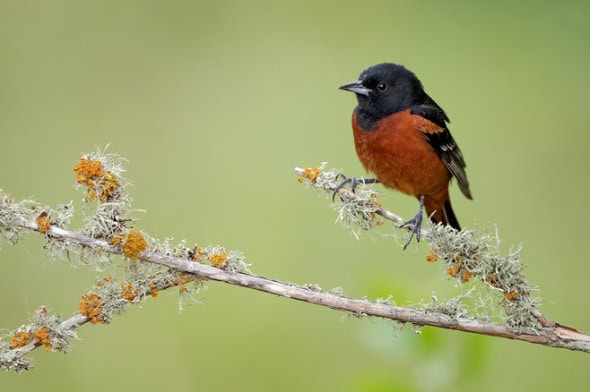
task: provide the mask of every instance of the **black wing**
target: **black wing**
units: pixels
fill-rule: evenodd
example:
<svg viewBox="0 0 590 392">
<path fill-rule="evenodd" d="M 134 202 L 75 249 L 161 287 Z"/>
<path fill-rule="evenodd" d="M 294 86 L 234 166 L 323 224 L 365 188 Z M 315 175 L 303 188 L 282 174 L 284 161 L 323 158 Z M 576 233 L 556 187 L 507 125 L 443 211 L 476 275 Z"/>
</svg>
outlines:
<svg viewBox="0 0 590 392">
<path fill-rule="evenodd" d="M 444 129 L 437 132 L 425 132 L 426 139 L 442 160 L 453 176 L 457 179 L 459 187 L 464 195 L 468 198 L 472 200 L 469 184 L 465 170 L 466 164 L 462 152 L 453 138 L 446 124 L 449 120 L 445 113 L 433 100 L 429 99 L 429 102 L 423 105 L 413 107 L 411 113 L 423 117 Z"/>
<path fill-rule="evenodd" d="M 425 133 L 428 141 L 440 157 L 451 173 L 457 180 L 460 189 L 467 198 L 472 199 L 468 181 L 465 170 L 466 165 L 461 151 L 447 128 L 437 133 Z"/>
</svg>

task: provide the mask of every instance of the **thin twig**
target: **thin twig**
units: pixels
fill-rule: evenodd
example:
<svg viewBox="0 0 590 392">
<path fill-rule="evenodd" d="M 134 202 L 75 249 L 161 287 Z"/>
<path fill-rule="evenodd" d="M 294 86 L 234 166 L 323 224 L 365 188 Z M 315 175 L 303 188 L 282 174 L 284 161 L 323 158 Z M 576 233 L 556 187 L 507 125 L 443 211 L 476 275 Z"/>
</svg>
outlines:
<svg viewBox="0 0 590 392">
<path fill-rule="evenodd" d="M 412 228 L 403 225 L 407 222 L 402 217 L 384 208 L 380 207 L 375 212 L 380 215 L 385 219 L 391 221 L 396 227 L 400 228 L 404 227 L 409 230 Z M 354 192 L 349 189 L 345 187 L 341 187 L 337 189 L 334 185 L 327 182 L 321 187 L 326 191 L 331 192 L 335 192 L 338 194 L 350 199 L 355 197 Z M 296 174 L 300 177 L 306 177 L 306 169 L 297 167 L 294 170 Z M 423 228 L 421 235 L 425 234 L 426 231 Z"/>
</svg>

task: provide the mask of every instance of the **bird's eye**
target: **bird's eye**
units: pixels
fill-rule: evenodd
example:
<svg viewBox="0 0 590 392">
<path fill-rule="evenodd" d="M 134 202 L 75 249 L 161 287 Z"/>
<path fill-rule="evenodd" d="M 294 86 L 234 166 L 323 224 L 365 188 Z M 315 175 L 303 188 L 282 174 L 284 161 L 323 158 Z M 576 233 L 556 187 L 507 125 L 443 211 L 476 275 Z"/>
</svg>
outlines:
<svg viewBox="0 0 590 392">
<path fill-rule="evenodd" d="M 386 88 L 387 87 L 385 83 L 381 82 L 376 85 L 378 86 L 376 86 L 379 91 L 384 91 Z"/>
</svg>

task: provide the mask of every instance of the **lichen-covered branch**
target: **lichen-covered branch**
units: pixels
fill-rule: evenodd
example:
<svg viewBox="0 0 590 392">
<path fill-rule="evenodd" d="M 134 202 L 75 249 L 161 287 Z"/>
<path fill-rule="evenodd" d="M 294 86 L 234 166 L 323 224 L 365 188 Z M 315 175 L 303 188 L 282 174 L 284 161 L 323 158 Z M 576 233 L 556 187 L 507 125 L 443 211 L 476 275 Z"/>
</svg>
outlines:
<svg viewBox="0 0 590 392">
<path fill-rule="evenodd" d="M 510 251 L 506 256 L 499 251 L 500 238 L 496 229 L 491 233 L 485 230 L 463 230 L 459 232 L 449 226 L 427 222 L 422 225 L 421 238 L 430 244 L 430 251 L 426 256 L 426 261 L 433 262 L 440 261 L 448 276 L 456 280 L 458 285 L 480 283 L 475 291 L 480 292 L 481 303 L 499 294 L 498 302 L 503 309 L 506 323 L 512 330 L 524 333 L 534 331 L 543 326 L 551 326 L 551 322 L 537 310 L 537 306 L 540 300 L 532 295 L 537 289 L 529 284 L 523 274 L 524 265 L 519 258 L 520 248 Z M 357 237 L 360 232 L 372 229 L 383 224 L 383 219 L 393 222 L 396 228 L 407 228 L 403 219 L 397 215 L 383 208 L 379 200 L 379 193 L 369 186 L 364 186 L 361 180 L 354 191 L 341 186 L 343 175 L 337 170 L 326 170 L 324 162 L 317 168 L 296 168 L 295 172 L 299 177 L 299 182 L 314 190 L 340 198 L 331 205 L 338 215 L 337 221 L 347 228 Z M 489 290 L 482 295 L 480 288 L 481 284 L 485 285 Z"/>
<path fill-rule="evenodd" d="M 217 281 L 260 291 L 337 310 L 349 312 L 357 316 L 378 317 L 419 326 L 430 326 L 530 342 L 538 344 L 586 352 L 590 352 L 590 336 L 561 325 L 552 325 L 540 328 L 533 333 L 517 333 L 504 324 L 446 314 L 443 310 L 402 307 L 380 302 L 371 302 L 367 300 L 350 298 L 340 295 L 322 291 L 311 285 L 299 286 L 259 276 L 237 272 L 232 272 L 212 266 L 157 252 L 149 252 L 144 257 L 145 261 L 166 266 L 179 271 L 183 271 L 204 280 Z M 50 228 L 46 234 L 56 239 L 66 239 L 114 254 L 121 254 L 121 250 L 104 241 L 56 228 Z M 77 315 L 63 324 L 71 328 L 76 328 L 87 322 L 87 318 Z M 20 225 L 31 230 L 38 230 L 35 222 L 25 220 L 21 220 Z M 27 346 L 30 350 L 34 346 Z"/>
<path fill-rule="evenodd" d="M 297 285 L 250 274 L 241 252 L 227 251 L 221 246 L 188 246 L 185 242 L 175 245 L 156 240 L 135 227 L 122 169 L 118 157 L 100 152 L 93 155 L 84 156 L 74 168 L 77 182 L 85 191 L 84 201 L 97 203 L 83 228 L 74 231 L 66 228 L 74 211 L 71 203 L 52 209 L 28 200 L 15 202 L 0 190 L 0 237 L 15 244 L 27 233 L 38 232 L 47 239 L 46 249 L 51 257 L 66 257 L 74 262 L 98 266 L 102 271 L 113 265 L 112 256 L 121 256 L 127 260 L 123 276 L 106 275 L 98 279 L 93 288 L 78 300 L 78 313 L 63 321 L 42 306 L 33 315 L 30 323 L 15 329 L 0 339 L 0 369 L 22 371 L 32 367 L 27 354 L 40 346 L 47 351 L 68 352 L 70 340 L 76 338 L 76 329 L 87 323 L 109 323 L 114 315 L 122 313 L 126 306 L 158 295 L 159 291 L 177 287 L 181 299 L 195 293 L 204 281 L 217 281 L 341 311 L 360 317 L 378 317 L 416 326 L 430 326 L 511 339 L 590 353 L 590 336 L 550 321 L 537 309 L 537 299 L 531 295 L 536 289 L 528 284 L 523 274 L 518 249 L 504 256 L 499 252 L 497 233 L 466 231 L 459 232 L 441 225 L 427 225 L 422 236 L 432 247 L 426 257 L 427 262 L 440 262 L 445 273 L 459 284 L 472 285 L 462 296 L 443 301 L 435 299 L 425 305 L 410 307 L 397 306 L 388 300 L 371 301 L 346 297 L 337 292 L 325 292 L 315 285 Z M 361 186 L 354 192 L 344 188 L 338 189 L 338 172 L 321 168 L 297 169 L 300 181 L 315 189 L 338 194 L 340 200 L 333 203 L 339 221 L 357 235 L 389 220 L 399 227 L 404 219 L 382 208 L 375 190 Z M 493 303 L 490 307 L 503 309 L 503 315 L 474 312 L 462 303 L 467 296 L 480 300 L 480 307 Z"/>
<path fill-rule="evenodd" d="M 357 316 L 378 317 L 419 326 L 430 326 L 505 338 L 579 351 L 590 352 L 590 336 L 561 325 L 552 325 L 540 328 L 533 333 L 518 333 L 503 324 L 447 314 L 443 310 L 402 307 L 380 302 L 371 302 L 367 300 L 350 298 L 340 295 L 322 291 L 311 285 L 300 286 L 249 274 L 229 271 L 212 266 L 157 252 L 149 252 L 144 257 L 145 261 L 166 266 L 179 271 L 183 271 L 201 279 L 221 282 L 256 290 L 337 310 L 349 312 Z M 120 255 L 122 251 L 104 241 L 57 228 L 50 228 L 46 234 L 54 238 L 69 240 L 107 252 Z M 62 323 L 62 328 L 77 328 L 90 320 L 78 314 Z M 36 223 L 22 219 L 19 224 L 23 227 L 33 230 L 38 230 Z M 32 350 L 35 346 L 31 344 L 20 349 L 18 353 Z"/>
</svg>

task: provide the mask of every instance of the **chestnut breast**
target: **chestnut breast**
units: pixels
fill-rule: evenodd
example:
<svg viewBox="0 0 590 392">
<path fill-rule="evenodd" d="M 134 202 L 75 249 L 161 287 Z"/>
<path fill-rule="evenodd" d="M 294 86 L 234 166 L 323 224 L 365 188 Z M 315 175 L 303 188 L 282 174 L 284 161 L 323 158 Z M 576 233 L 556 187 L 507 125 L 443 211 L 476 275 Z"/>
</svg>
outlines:
<svg viewBox="0 0 590 392">
<path fill-rule="evenodd" d="M 440 193 L 443 189 L 447 189 L 451 174 L 440 158 L 428 142 L 424 133 L 441 131 L 441 127 L 419 116 L 411 114 L 410 108 L 378 120 L 376 128 L 372 130 L 364 130 L 357 124 L 355 111 L 352 118 L 355 146 L 358 157 L 367 171 L 374 173 L 378 180 L 386 187 L 396 189 L 407 194 L 416 196 Z"/>
</svg>

